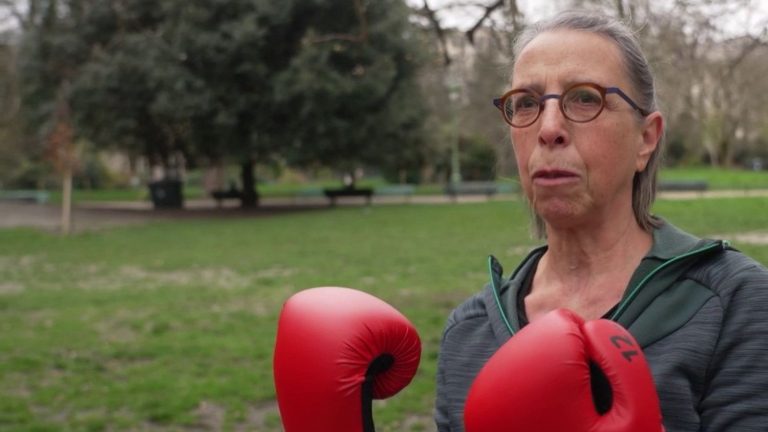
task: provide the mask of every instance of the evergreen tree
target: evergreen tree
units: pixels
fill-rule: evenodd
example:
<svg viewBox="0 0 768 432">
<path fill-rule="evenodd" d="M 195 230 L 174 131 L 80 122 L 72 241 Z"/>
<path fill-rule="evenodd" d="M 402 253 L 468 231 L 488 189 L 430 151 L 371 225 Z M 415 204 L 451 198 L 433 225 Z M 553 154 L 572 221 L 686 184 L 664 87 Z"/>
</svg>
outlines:
<svg viewBox="0 0 768 432">
<path fill-rule="evenodd" d="M 421 162 L 421 128 L 423 113 L 415 80 L 418 56 L 408 18 L 408 9 L 401 0 L 289 0 L 281 3 L 268 0 L 208 0 L 203 2 L 130 0 L 103 2 L 83 0 L 49 0 L 56 21 L 25 33 L 25 55 L 30 87 L 25 96 L 42 123 L 53 111 L 42 109 L 55 100 L 56 83 L 66 82 L 71 85 L 66 100 L 71 103 L 77 133 L 101 147 L 113 147 L 173 171 L 181 157 L 186 164 L 238 161 L 242 165 L 243 205 L 254 205 L 259 201 L 253 183 L 253 163 L 282 159 L 301 166 L 318 164 L 349 172 L 364 164 L 391 170 L 406 167 L 417 168 Z"/>
<path fill-rule="evenodd" d="M 292 162 L 302 165 L 318 163 L 346 172 L 354 179 L 355 168 L 362 165 L 373 166 L 392 172 L 401 169 L 417 170 L 423 162 L 423 119 L 425 115 L 416 80 L 420 54 L 417 36 L 408 21 L 408 10 L 401 0 L 380 0 L 373 2 L 337 1 L 304 1 L 311 4 L 311 21 L 306 23 L 306 30 L 296 53 L 288 66 L 276 79 L 275 98 L 285 116 L 290 148 L 289 157 Z"/>
</svg>

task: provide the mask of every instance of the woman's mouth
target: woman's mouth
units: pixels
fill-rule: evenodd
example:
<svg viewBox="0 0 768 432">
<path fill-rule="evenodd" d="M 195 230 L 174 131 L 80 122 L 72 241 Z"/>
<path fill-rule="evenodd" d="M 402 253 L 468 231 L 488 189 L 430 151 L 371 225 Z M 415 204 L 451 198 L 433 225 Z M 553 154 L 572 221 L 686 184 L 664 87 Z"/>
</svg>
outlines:
<svg viewBox="0 0 768 432">
<path fill-rule="evenodd" d="M 533 184 L 540 186 L 557 186 L 572 183 L 578 181 L 579 177 L 577 174 L 571 171 L 559 169 L 540 169 L 535 171 L 532 177 Z"/>
</svg>

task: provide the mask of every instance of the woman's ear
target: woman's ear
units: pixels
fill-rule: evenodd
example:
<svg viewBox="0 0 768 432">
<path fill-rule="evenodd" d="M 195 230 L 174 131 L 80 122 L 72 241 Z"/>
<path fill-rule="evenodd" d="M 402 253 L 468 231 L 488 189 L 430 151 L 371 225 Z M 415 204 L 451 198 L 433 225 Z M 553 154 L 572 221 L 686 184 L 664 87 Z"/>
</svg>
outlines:
<svg viewBox="0 0 768 432">
<path fill-rule="evenodd" d="M 643 121 L 642 130 L 642 142 L 636 157 L 636 172 L 640 172 L 644 171 L 651 155 L 658 146 L 664 130 L 664 118 L 660 112 L 656 111 L 646 116 Z"/>
</svg>

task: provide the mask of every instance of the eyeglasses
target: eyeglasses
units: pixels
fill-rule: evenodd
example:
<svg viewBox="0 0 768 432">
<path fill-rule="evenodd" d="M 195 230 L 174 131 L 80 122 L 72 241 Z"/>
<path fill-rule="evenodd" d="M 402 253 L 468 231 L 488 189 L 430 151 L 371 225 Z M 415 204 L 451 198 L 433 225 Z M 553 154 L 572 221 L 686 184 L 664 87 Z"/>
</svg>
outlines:
<svg viewBox="0 0 768 432">
<path fill-rule="evenodd" d="M 549 99 L 559 99 L 558 105 L 563 116 L 572 122 L 583 123 L 592 121 L 604 110 L 606 94 L 616 94 L 626 101 L 631 107 L 645 116 L 651 114 L 640 107 L 618 87 L 605 87 L 592 83 L 579 83 L 570 87 L 561 94 L 550 94 L 540 95 L 534 91 L 526 89 L 516 89 L 505 93 L 502 97 L 493 100 L 494 105 L 501 111 L 505 121 L 513 127 L 520 128 L 526 127 L 534 123 L 539 117 L 543 109 L 545 101 Z"/>
</svg>

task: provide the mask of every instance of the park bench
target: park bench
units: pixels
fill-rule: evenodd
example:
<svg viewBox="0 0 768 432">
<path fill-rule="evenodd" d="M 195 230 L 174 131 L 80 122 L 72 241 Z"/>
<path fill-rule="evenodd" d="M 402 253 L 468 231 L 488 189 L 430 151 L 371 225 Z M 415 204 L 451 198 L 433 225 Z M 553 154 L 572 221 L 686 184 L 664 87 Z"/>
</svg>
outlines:
<svg viewBox="0 0 768 432">
<path fill-rule="evenodd" d="M 33 202 L 39 204 L 43 204 L 48 202 L 49 194 L 47 191 L 33 190 L 0 190 L 0 200 L 5 200 L 29 202 Z"/>
<path fill-rule="evenodd" d="M 294 204 L 306 204 L 315 202 L 318 199 L 321 203 L 325 196 L 322 187 L 317 187 L 313 186 L 299 189 L 292 194 Z"/>
<path fill-rule="evenodd" d="M 303 188 L 297 191 L 295 194 L 296 197 L 305 198 L 320 197 L 324 196 L 323 188 L 319 187 L 306 187 L 308 188 Z"/>
<path fill-rule="evenodd" d="M 708 190 L 708 183 L 703 180 L 668 180 L 666 181 L 660 181 L 658 185 L 658 191 L 704 191 Z"/>
<path fill-rule="evenodd" d="M 341 188 L 327 188 L 323 190 L 324 195 L 330 200 L 330 206 L 336 206 L 336 200 L 341 197 L 364 197 L 367 205 L 371 205 L 371 198 L 373 194 L 373 188 L 364 188 L 345 187 Z"/>
<path fill-rule="evenodd" d="M 514 194 L 518 192 L 518 184 L 510 182 L 496 182 L 497 188 L 497 194 Z"/>
<path fill-rule="evenodd" d="M 445 188 L 445 193 L 454 199 L 461 195 L 484 195 L 489 198 L 499 192 L 498 186 L 495 182 L 481 181 L 468 181 L 470 182 L 454 183 L 449 183 Z"/>
<path fill-rule="evenodd" d="M 376 187 L 374 191 L 374 195 L 379 196 L 400 196 L 405 197 L 406 201 L 410 201 L 410 197 L 414 194 L 415 190 L 415 186 L 410 184 L 397 184 L 393 185 L 388 185 L 384 186 Z"/>
<path fill-rule="evenodd" d="M 222 202 L 228 199 L 236 199 L 240 200 L 242 197 L 242 192 L 233 186 L 228 189 L 224 190 L 214 190 L 210 193 L 213 199 L 215 199 L 218 207 L 222 207 Z"/>
</svg>

